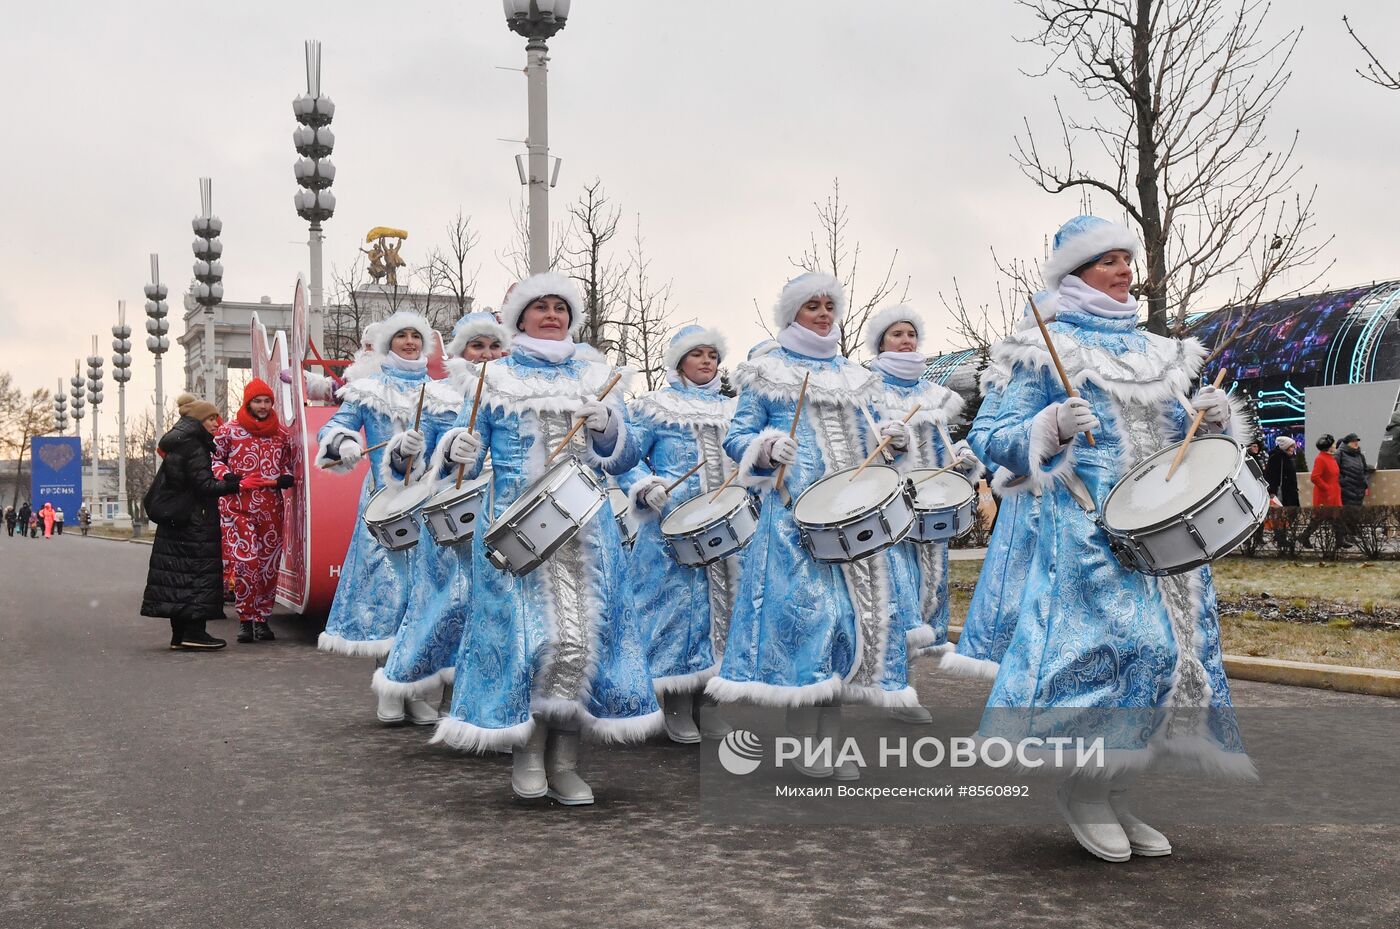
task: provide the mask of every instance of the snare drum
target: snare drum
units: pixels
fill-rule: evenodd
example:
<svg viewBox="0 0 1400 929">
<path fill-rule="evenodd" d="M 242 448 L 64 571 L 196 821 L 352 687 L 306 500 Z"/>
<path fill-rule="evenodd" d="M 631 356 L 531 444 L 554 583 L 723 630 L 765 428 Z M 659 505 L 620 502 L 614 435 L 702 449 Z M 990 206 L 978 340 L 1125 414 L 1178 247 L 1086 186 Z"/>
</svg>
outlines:
<svg viewBox="0 0 1400 929">
<path fill-rule="evenodd" d="M 421 533 L 416 513 L 430 495 L 430 486 L 425 482 L 417 482 L 406 485 L 394 484 L 382 488 L 373 494 L 365 509 L 363 520 L 371 534 L 380 545 L 392 551 L 404 550 L 412 547 L 418 543 Z"/>
<path fill-rule="evenodd" d="M 1172 444 L 1140 462 L 1113 487 L 1101 509 L 1100 523 L 1117 558 L 1127 568 L 1155 576 L 1176 575 L 1227 555 L 1253 535 L 1267 513 L 1270 496 L 1257 465 L 1234 440 L 1221 434 L 1195 437 L 1171 481 L 1165 477 L 1181 443 Z"/>
<path fill-rule="evenodd" d="M 718 492 L 706 491 L 679 504 L 661 521 L 660 530 L 672 558 L 681 565 L 702 567 L 737 553 L 747 545 L 755 533 L 758 524 L 759 508 L 752 494 L 745 487 L 729 486 Z"/>
<path fill-rule="evenodd" d="M 560 459 L 538 479 L 530 484 L 490 526 L 484 538 L 487 557 L 495 567 L 523 577 L 542 564 L 592 520 L 607 499 L 606 492 L 593 473 L 574 456 L 570 455 Z"/>
<path fill-rule="evenodd" d="M 488 504 L 492 483 L 492 472 L 488 467 L 474 480 L 464 483 L 460 488 L 455 486 L 455 481 L 436 493 L 425 503 L 422 513 L 424 523 L 435 543 L 441 546 L 454 546 L 471 540 L 482 512 L 489 512 Z"/>
<path fill-rule="evenodd" d="M 793 512 L 802 542 L 814 559 L 824 563 L 846 563 L 870 557 L 902 541 L 912 529 L 915 521 L 913 494 L 907 479 L 891 467 L 873 464 L 852 481 L 856 466 L 837 471 L 813 483 L 797 499 Z"/>
<path fill-rule="evenodd" d="M 616 523 L 622 538 L 622 544 L 626 547 L 631 548 L 635 542 L 637 534 L 637 528 L 630 511 L 630 501 L 627 494 L 617 487 L 608 487 L 608 496 Z"/>
<path fill-rule="evenodd" d="M 909 477 L 915 493 L 914 503 L 916 522 L 910 534 L 912 540 L 922 543 L 944 543 L 963 536 L 972 529 L 976 521 L 976 491 L 967 479 L 958 472 L 950 471 L 935 474 L 936 469 L 921 469 L 910 472 Z"/>
</svg>

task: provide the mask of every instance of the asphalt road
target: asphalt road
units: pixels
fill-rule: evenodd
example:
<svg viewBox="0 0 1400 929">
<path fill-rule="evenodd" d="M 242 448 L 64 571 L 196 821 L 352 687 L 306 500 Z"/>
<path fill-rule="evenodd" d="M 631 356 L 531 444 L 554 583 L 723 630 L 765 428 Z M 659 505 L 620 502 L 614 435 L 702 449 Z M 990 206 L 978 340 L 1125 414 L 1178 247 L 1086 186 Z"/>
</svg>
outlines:
<svg viewBox="0 0 1400 929">
<path fill-rule="evenodd" d="M 630 748 L 588 749 L 584 772 L 598 787 L 598 805 L 583 809 L 518 804 L 507 791 L 508 757 L 471 758 L 428 745 L 424 729 L 382 727 L 373 720 L 369 662 L 321 655 L 313 648 L 316 631 L 292 616 L 275 620 L 278 643 L 230 647 L 216 654 L 171 653 L 165 623 L 137 615 L 148 547 L 68 536 L 50 542 L 0 538 L 0 927 L 293 927 L 562 926 L 649 927 L 862 927 L 1015 926 L 1134 927 L 1394 926 L 1400 907 L 1399 827 L 1182 828 L 1171 832 L 1176 854 L 1109 867 L 1082 853 L 1064 828 L 772 827 L 713 825 L 699 810 L 694 756 L 661 740 Z M 1236 703 L 1363 703 L 1374 699 L 1240 682 Z M 986 685 L 935 680 L 924 667 L 917 682 L 924 697 L 976 705 Z M 232 641 L 232 621 L 209 626 Z"/>
</svg>

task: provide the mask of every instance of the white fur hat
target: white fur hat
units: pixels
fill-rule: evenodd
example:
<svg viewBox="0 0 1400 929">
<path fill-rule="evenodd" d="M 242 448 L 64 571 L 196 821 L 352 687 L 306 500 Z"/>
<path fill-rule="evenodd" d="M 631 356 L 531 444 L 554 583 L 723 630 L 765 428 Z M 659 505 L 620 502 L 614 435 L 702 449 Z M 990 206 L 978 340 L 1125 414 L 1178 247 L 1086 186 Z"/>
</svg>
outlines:
<svg viewBox="0 0 1400 929">
<path fill-rule="evenodd" d="M 690 351 L 703 346 L 713 347 L 722 361 L 727 352 L 727 344 L 723 335 L 717 331 L 696 325 L 687 325 L 678 330 L 671 338 L 664 354 L 664 367 L 667 372 L 677 371 L 680 363 Z"/>
<path fill-rule="evenodd" d="M 1057 290 L 1065 276 L 1110 251 L 1126 250 L 1134 260 L 1139 256 L 1140 248 L 1137 238 L 1126 226 L 1093 216 L 1077 216 L 1064 224 L 1055 235 L 1053 252 L 1041 271 L 1047 289 Z"/>
<path fill-rule="evenodd" d="M 748 360 L 765 355 L 781 347 L 777 341 L 772 339 L 765 339 L 751 347 L 747 355 Z"/>
<path fill-rule="evenodd" d="M 556 272 L 546 272 L 533 275 L 515 285 L 503 300 L 500 312 L 501 320 L 506 330 L 511 333 L 519 331 L 520 316 L 530 304 L 543 297 L 553 295 L 563 300 L 570 308 L 570 319 L 569 336 L 576 339 L 584 324 L 584 306 L 582 298 L 573 281 L 566 276 Z"/>
<path fill-rule="evenodd" d="M 884 334 L 893 325 L 900 322 L 907 322 L 913 325 L 920 340 L 925 336 L 925 326 L 921 316 L 907 305 L 897 305 L 881 309 L 867 321 L 865 329 L 866 348 L 873 355 L 878 355 Z"/>
<path fill-rule="evenodd" d="M 838 324 L 844 316 L 847 308 L 847 297 L 839 280 L 831 275 L 818 272 L 806 272 L 788 281 L 785 285 L 773 310 L 773 319 L 777 330 L 782 330 L 793 322 L 798 311 L 808 300 L 823 296 L 831 298 L 835 308 L 835 320 Z"/>
<path fill-rule="evenodd" d="M 503 348 L 510 348 L 510 333 L 496 318 L 494 314 L 488 311 L 481 311 L 467 314 L 460 318 L 454 326 L 451 340 L 446 349 L 448 356 L 461 357 L 468 343 L 474 338 L 485 335 L 499 340 Z"/>
<path fill-rule="evenodd" d="M 433 330 L 427 319 L 420 314 L 408 311 L 399 311 L 375 323 L 365 331 L 365 338 L 379 354 L 388 354 L 393 336 L 402 329 L 413 329 L 418 331 L 423 340 L 423 351 L 425 357 L 431 344 Z"/>
</svg>

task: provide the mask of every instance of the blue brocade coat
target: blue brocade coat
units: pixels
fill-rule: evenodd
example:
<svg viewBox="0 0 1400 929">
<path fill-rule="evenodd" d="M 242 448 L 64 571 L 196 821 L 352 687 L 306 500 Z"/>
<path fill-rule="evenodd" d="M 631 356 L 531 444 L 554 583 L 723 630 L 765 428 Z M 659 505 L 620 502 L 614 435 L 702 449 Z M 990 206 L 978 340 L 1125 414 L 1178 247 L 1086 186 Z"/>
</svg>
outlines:
<svg viewBox="0 0 1400 929">
<path fill-rule="evenodd" d="M 457 658 L 452 709 L 439 724 L 433 740 L 469 750 L 497 749 L 526 742 L 534 729 L 533 713 L 562 726 L 580 725 L 602 740 L 639 740 L 661 729 L 661 714 L 649 677 L 641 620 L 627 607 L 621 537 L 607 501 L 583 529 L 541 566 L 520 579 L 491 565 L 485 557 L 484 532 L 478 530 L 472 542 L 470 614 Z M 489 451 L 494 490 L 492 521 L 545 471 L 548 452 L 564 438 L 584 397 L 596 396 L 613 373 L 607 365 L 573 359 L 554 364 L 517 351 L 488 365 L 485 393 L 476 426 L 484 448 L 467 475 L 475 477 Z M 616 389 L 608 398 L 618 430 L 612 448 L 596 451 L 578 435 L 572 451 L 593 468 L 615 475 L 633 467 L 639 458 Z M 470 411 L 464 406 L 455 428 L 444 437 L 434 464 L 447 474 L 443 458 L 457 430 L 466 426 Z"/>
<path fill-rule="evenodd" d="M 631 552 L 627 587 L 635 612 L 648 629 L 648 658 L 657 693 L 698 691 L 716 673 L 727 633 L 735 589 L 739 582 L 739 555 L 699 568 L 681 565 L 671 557 L 660 530 L 661 519 L 677 506 L 702 493 L 719 488 L 727 473 L 723 441 L 736 402 L 713 391 L 692 387 L 668 386 L 634 400 L 630 407 L 629 431 L 640 452 L 639 464 L 619 477 L 620 487 L 627 492 L 638 524 L 636 541 Z M 639 498 L 657 482 L 669 486 L 704 458 L 706 465 L 674 489 L 661 514 L 651 511 Z"/>
<path fill-rule="evenodd" d="M 1157 579 L 1122 567 L 1111 551 L 1105 534 L 1071 495 L 1064 482 L 1077 476 L 1099 508 L 1115 484 L 1136 462 L 1184 436 L 1188 422 L 1187 393 L 1205 354 L 1196 340 L 1175 341 L 1136 330 L 1135 320 L 1108 320 L 1063 307 L 1050 328 L 1072 382 L 1090 403 L 1101 424 L 1091 448 L 1080 433 L 1068 446 L 1060 446 L 1051 406 L 1066 397 L 1038 330 L 1015 334 L 997 346 L 992 359 L 1012 372 L 985 440 L 990 460 L 1012 472 L 1027 475 L 1041 488 L 1040 511 L 1033 532 L 1035 546 L 1013 635 L 1002 660 L 979 731 L 980 736 L 1104 738 L 1106 764 L 1093 773 L 1140 770 L 1168 756 L 1201 770 L 1246 777 L 1254 775 L 1230 710 L 1229 687 L 1222 664 L 1216 599 L 1208 567 Z M 1241 428 L 1243 415 L 1236 412 L 1231 424 Z"/>
<path fill-rule="evenodd" d="M 383 368 L 377 373 L 350 381 L 339 391 L 340 409 L 318 432 L 317 467 L 345 471 L 337 450 L 345 437 L 358 437 L 363 430 L 365 448 L 389 441 L 390 446 L 369 453 L 371 474 L 365 479 L 358 505 L 358 514 L 327 623 L 317 643 L 321 651 L 381 658 L 388 654 L 405 613 L 413 584 L 413 561 L 417 548 L 393 553 L 376 543 L 361 518 L 375 488 L 401 486 L 404 475 L 394 454 L 400 435 L 413 426 L 420 388 L 425 388 L 421 427 L 429 447 L 414 463 L 415 477 L 427 472 L 427 459 L 439 437 L 450 427 L 462 398 L 447 384 L 429 379 L 425 373 Z"/>
<path fill-rule="evenodd" d="M 762 511 L 756 536 L 742 555 L 742 571 L 720 673 L 708 683 L 707 692 L 719 700 L 795 706 L 840 699 L 847 702 L 905 706 L 917 705 L 917 695 L 907 680 L 906 631 L 919 620 L 911 611 L 917 597 L 909 555 L 899 545 L 873 557 L 845 565 L 821 564 L 813 560 L 801 543 L 792 509 L 783 505 L 773 484 L 774 470 L 758 468 L 757 459 L 765 437 L 788 434 L 804 374 L 811 374 L 806 401 L 797 431 L 798 456 L 784 478 L 793 499 L 825 474 L 860 463 L 878 442 L 859 407 L 874 409 L 883 392 L 878 377 L 844 358 L 815 359 L 780 348 L 740 365 L 734 374 L 742 392 L 724 444 L 750 486 L 762 487 Z"/>
</svg>

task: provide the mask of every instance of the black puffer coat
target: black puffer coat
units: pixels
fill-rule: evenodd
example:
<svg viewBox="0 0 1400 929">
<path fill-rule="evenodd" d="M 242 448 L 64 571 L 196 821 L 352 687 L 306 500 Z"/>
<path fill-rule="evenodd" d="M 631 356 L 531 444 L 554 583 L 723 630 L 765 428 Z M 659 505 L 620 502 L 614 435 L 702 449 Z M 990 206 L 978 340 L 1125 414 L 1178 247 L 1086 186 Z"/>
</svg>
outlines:
<svg viewBox="0 0 1400 929">
<path fill-rule="evenodd" d="M 161 439 L 158 446 L 165 456 L 162 466 L 170 492 L 183 498 L 181 510 L 191 514 L 187 522 L 159 524 L 155 537 L 141 611 L 142 615 L 183 620 L 200 620 L 223 617 L 222 555 L 217 497 L 238 491 L 238 482 L 215 480 L 210 464 L 214 438 L 196 419 L 183 416 Z"/>
<path fill-rule="evenodd" d="M 1370 469 L 1361 450 L 1343 446 L 1338 452 L 1337 457 L 1340 474 L 1340 485 L 1343 505 L 1363 505 L 1369 482 L 1368 473 Z"/>
<path fill-rule="evenodd" d="M 1270 454 L 1265 471 L 1266 480 L 1270 494 L 1278 499 L 1280 504 L 1285 507 L 1299 507 L 1299 499 L 1296 464 L 1293 456 L 1276 447 Z"/>
</svg>

